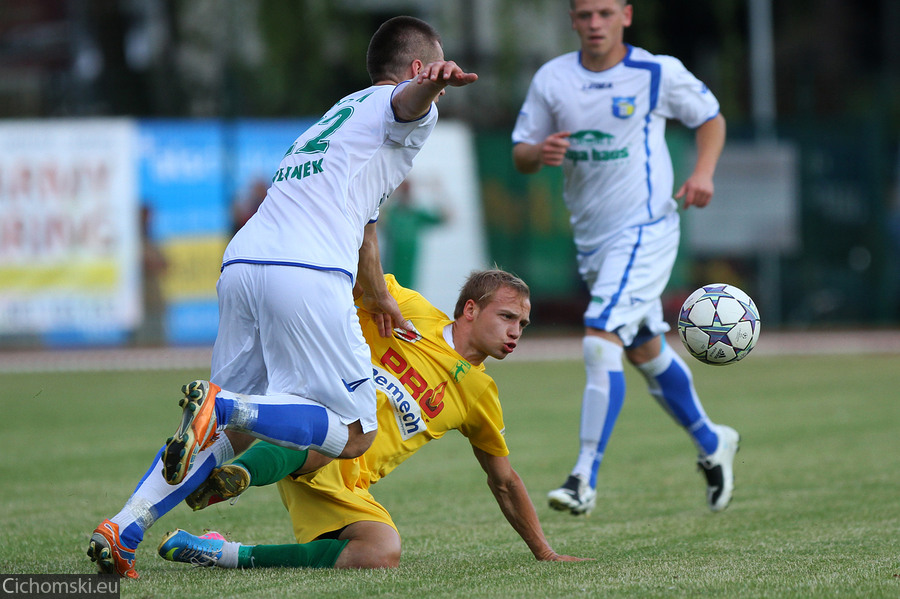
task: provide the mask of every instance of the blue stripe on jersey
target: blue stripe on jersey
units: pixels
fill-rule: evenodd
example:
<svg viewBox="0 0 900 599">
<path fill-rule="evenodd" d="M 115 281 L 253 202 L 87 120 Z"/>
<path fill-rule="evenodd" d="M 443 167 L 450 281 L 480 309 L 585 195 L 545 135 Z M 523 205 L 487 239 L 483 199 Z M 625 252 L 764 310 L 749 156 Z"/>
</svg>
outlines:
<svg viewBox="0 0 900 599">
<path fill-rule="evenodd" d="M 651 118 L 651 114 L 657 105 L 659 96 L 659 87 L 661 79 L 661 68 L 658 63 L 642 61 L 632 60 L 631 57 L 633 46 L 626 44 L 627 48 L 627 53 L 623 63 L 627 67 L 647 70 L 650 75 L 649 109 L 645 117 L 644 136 L 644 142 L 646 158 L 645 166 L 648 195 L 647 203 L 648 217 L 653 217 L 651 205 L 651 200 L 653 191 L 651 180 L 650 150 L 649 145 L 649 126 Z"/>
<path fill-rule="evenodd" d="M 645 163 L 646 183 L 648 195 L 646 205 L 648 213 L 648 218 L 652 218 L 654 216 L 652 210 L 652 201 L 653 189 L 651 175 L 651 164 L 650 160 L 649 133 L 650 115 L 649 112 L 645 118 L 645 122 L 643 130 L 646 161 Z"/>
<path fill-rule="evenodd" d="M 658 63 L 633 60 L 631 58 L 631 54 L 634 48 L 630 45 L 626 44 L 627 48 L 627 54 L 622 63 L 627 67 L 642 69 L 649 71 L 651 77 L 650 88 L 650 104 L 648 112 L 652 112 L 655 108 L 658 102 L 659 91 L 659 87 L 661 79 L 661 68 Z"/>
<path fill-rule="evenodd" d="M 306 268 L 314 270 L 332 272 L 339 272 L 344 274 L 350 278 L 352 283 L 353 279 L 352 273 L 344 269 L 336 267 L 326 267 L 297 262 L 285 261 L 261 260 L 244 259 L 238 258 L 223 263 L 220 269 L 220 273 L 226 266 L 237 263 L 241 263 L 263 265 L 267 265 L 288 266 Z"/>
<path fill-rule="evenodd" d="M 644 225 L 638 227 L 638 237 L 633 247 L 628 263 L 625 268 L 618 288 L 611 298 L 609 303 L 605 308 L 597 319 L 585 319 L 585 325 L 589 327 L 604 330 L 610 316 L 612 309 L 618 304 L 629 277 L 631 269 L 634 263 L 637 252 L 641 244 L 641 241 Z"/>
</svg>

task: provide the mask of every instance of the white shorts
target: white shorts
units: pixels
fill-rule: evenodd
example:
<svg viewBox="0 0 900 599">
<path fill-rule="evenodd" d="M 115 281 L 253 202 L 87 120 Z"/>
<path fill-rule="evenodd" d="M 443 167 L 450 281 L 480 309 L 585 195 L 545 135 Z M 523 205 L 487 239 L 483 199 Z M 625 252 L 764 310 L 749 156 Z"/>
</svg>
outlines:
<svg viewBox="0 0 900 599">
<path fill-rule="evenodd" d="M 224 268 L 218 280 L 219 326 L 212 357 L 211 380 L 227 391 L 259 395 L 284 394 L 298 395 L 321 404 L 336 413 L 346 425 L 360 419 L 364 433 L 377 429 L 375 385 L 372 380 L 370 350 L 363 337 L 352 295 L 352 283 L 345 273 L 292 266 L 233 263 Z"/>
<path fill-rule="evenodd" d="M 626 347 L 636 347 L 658 335 L 667 332 L 670 328 L 663 318 L 661 296 L 668 282 L 677 254 L 680 235 L 679 218 L 676 212 L 652 223 L 630 228 L 592 252 L 578 254 L 579 272 L 590 290 L 591 301 L 584 315 L 585 327 L 616 333 Z"/>
</svg>

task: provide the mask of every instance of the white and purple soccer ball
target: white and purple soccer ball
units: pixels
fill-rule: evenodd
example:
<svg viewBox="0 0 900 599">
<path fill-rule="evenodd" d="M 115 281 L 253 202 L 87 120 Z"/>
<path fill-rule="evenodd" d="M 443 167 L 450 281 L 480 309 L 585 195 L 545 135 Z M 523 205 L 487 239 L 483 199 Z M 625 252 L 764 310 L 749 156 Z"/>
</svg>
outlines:
<svg viewBox="0 0 900 599">
<path fill-rule="evenodd" d="M 742 359 L 755 347 L 760 335 L 760 321 L 758 309 L 752 299 L 740 289 L 731 284 L 707 284 L 692 293 L 685 301 L 680 311 L 677 325 L 678 333 L 685 347 L 694 358 L 711 365 L 723 365 L 732 364 Z"/>
</svg>

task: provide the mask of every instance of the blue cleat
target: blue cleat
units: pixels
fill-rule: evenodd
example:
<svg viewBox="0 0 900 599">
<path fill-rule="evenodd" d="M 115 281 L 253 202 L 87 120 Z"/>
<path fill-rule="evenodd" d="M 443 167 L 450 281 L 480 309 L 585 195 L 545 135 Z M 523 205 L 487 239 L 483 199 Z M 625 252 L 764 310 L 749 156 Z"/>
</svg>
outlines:
<svg viewBox="0 0 900 599">
<path fill-rule="evenodd" d="M 176 529 L 175 531 L 167 533 L 163 538 L 158 548 L 159 555 L 165 560 L 190 564 L 198 566 L 215 566 L 222 556 L 222 550 L 225 540 L 223 536 L 216 532 L 210 532 L 199 537 L 191 534 L 181 529 Z"/>
</svg>

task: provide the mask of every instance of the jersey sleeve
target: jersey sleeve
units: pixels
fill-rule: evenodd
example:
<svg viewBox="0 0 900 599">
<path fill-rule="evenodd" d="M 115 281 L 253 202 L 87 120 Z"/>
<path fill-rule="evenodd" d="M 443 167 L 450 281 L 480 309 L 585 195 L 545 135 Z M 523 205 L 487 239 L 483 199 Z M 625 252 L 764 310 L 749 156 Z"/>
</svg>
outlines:
<svg viewBox="0 0 900 599">
<path fill-rule="evenodd" d="M 512 134 L 512 144 L 524 143 L 535 144 L 541 143 L 549 135 L 555 132 L 554 126 L 553 115 L 543 90 L 543 74 L 540 70 L 532 80 L 524 102 L 518 115 Z"/>
<path fill-rule="evenodd" d="M 503 457 L 509 454 L 503 433 L 504 428 L 502 412 L 496 385 L 492 379 L 490 383 L 470 407 L 459 430 L 470 442 L 474 446 L 491 455 Z"/>
<path fill-rule="evenodd" d="M 663 92 L 658 110 L 665 118 L 678 120 L 690 128 L 695 128 L 717 115 L 720 109 L 718 101 L 708 87 L 687 70 L 681 61 L 673 57 L 660 57 L 662 66 L 664 70 Z"/>
<path fill-rule="evenodd" d="M 438 114 L 437 107 L 433 101 L 428 112 L 416 120 L 407 122 L 398 120 L 394 113 L 392 103 L 393 96 L 405 85 L 409 85 L 411 81 L 404 81 L 396 86 L 390 96 L 390 100 L 386 107 L 387 138 L 401 146 L 418 148 L 423 146 L 437 122 Z"/>
</svg>

